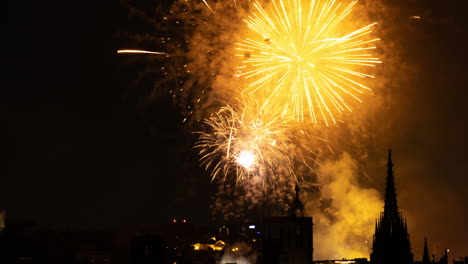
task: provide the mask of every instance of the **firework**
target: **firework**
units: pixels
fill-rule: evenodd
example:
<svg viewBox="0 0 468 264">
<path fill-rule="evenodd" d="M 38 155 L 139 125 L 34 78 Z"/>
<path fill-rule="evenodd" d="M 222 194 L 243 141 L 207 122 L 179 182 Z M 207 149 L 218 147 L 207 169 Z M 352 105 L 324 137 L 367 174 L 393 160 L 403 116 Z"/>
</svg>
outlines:
<svg viewBox="0 0 468 264">
<path fill-rule="evenodd" d="M 268 95 L 264 100 L 263 106 L 274 103 L 282 105 L 281 115 L 302 121 L 308 116 L 315 123 L 322 119 L 327 126 L 331 122 L 336 124 L 336 115 L 346 111 L 352 111 L 348 101 L 350 99 L 361 102 L 358 96 L 370 88 L 361 83 L 363 78 L 374 78 L 363 71 L 382 62 L 377 58 L 373 57 L 371 53 L 378 38 L 370 39 L 370 34 L 376 22 L 353 31 L 346 30 L 344 20 L 351 12 L 356 0 L 345 6 L 336 0 L 272 0 L 267 8 L 262 7 L 258 2 L 254 3 L 254 10 L 245 22 L 253 35 L 236 44 L 239 57 L 243 58 L 243 62 L 239 69 L 241 74 L 248 82 L 248 86 L 243 92 L 253 95 L 261 90 L 267 91 Z"/>
<path fill-rule="evenodd" d="M 234 106 L 224 106 L 216 113 L 205 121 L 210 131 L 200 133 L 199 140 L 194 147 L 199 149 L 202 165 L 207 169 L 212 168 L 212 179 L 222 177 L 224 181 L 228 175 L 235 175 L 237 182 L 246 180 L 252 177 L 261 177 L 264 183 L 275 178 L 281 178 L 283 174 L 296 179 L 292 167 L 293 163 L 289 148 L 292 141 L 287 132 L 290 127 L 284 119 L 273 109 L 266 109 L 260 110 L 260 106 L 255 100 L 251 99 L 240 101 Z"/>
</svg>

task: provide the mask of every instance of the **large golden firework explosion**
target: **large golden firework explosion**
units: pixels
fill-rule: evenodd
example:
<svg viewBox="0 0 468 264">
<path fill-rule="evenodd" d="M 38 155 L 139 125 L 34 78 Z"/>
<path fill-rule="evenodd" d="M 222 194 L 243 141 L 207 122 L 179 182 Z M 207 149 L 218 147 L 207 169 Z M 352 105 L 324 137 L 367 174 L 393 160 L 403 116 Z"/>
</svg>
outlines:
<svg viewBox="0 0 468 264">
<path fill-rule="evenodd" d="M 249 82 L 244 92 L 253 94 L 262 89 L 267 91 L 269 95 L 264 100 L 264 104 L 283 104 L 282 115 L 302 121 L 309 116 L 314 124 L 321 120 L 327 124 L 336 123 L 336 116 L 344 111 L 351 111 L 349 99 L 361 102 L 358 96 L 370 88 L 361 83 L 362 78 L 375 78 L 365 72 L 366 68 L 372 67 L 382 62 L 372 55 L 372 50 L 376 48 L 374 44 L 380 38 L 371 38 L 370 34 L 375 23 L 350 31 L 345 21 L 357 1 L 353 1 L 347 5 L 335 0 L 314 0 L 310 1 L 294 0 L 272 0 L 265 8 L 258 2 L 254 2 L 254 10 L 245 21 L 252 34 L 237 44 L 238 56 L 244 59 L 243 65 L 239 67 L 241 73 Z"/>
</svg>

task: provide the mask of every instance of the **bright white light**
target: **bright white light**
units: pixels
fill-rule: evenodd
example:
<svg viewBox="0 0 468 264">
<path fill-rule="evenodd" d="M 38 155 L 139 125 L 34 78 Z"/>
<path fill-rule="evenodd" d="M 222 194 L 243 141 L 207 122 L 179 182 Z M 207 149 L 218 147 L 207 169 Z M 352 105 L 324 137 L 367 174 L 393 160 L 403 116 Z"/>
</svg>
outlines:
<svg viewBox="0 0 468 264">
<path fill-rule="evenodd" d="M 243 150 L 245 151 L 240 152 L 239 156 L 237 157 L 236 162 L 248 169 L 255 163 L 255 155 L 251 151 L 247 151 Z"/>
<path fill-rule="evenodd" d="M 254 225 L 249 225 L 249 229 L 255 229 L 257 227 Z"/>
</svg>

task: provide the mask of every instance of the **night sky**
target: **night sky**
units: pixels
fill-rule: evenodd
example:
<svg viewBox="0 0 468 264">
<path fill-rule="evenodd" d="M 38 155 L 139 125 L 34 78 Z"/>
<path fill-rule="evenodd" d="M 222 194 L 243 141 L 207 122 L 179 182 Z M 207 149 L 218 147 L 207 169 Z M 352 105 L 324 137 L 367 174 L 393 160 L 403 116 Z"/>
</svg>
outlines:
<svg viewBox="0 0 468 264">
<path fill-rule="evenodd" d="M 191 133 L 180 128 L 180 117 L 166 100 L 159 102 L 157 124 L 147 125 L 133 105 L 125 104 L 124 96 L 128 85 L 125 77 L 120 78 L 115 72 L 118 62 L 115 43 L 111 40 L 118 23 L 119 6 L 73 5 L 61 2 L 24 4 L 15 2 L 8 6 L 8 52 L 4 53 L 8 67 L 7 80 L 2 98 L 2 113 L 5 117 L 6 139 L 9 173 L 2 175 L 1 207 L 5 208 L 10 218 L 31 219 L 42 225 L 65 227 L 105 227 L 126 224 L 142 224 L 155 226 L 173 216 L 183 216 L 193 218 L 200 222 L 208 218 L 208 193 L 209 177 L 194 177 L 201 173 L 196 164 L 190 162 L 194 157 L 186 138 L 191 138 Z M 198 185 L 205 189 L 195 195 L 193 189 Z"/>
<path fill-rule="evenodd" d="M 66 1 L 37 2 L 9 1 L 2 42 L 5 46 L 2 55 L 4 82 L 2 86 L 1 106 L 7 171 L 0 176 L 0 208 L 7 210 L 7 217 L 33 220 L 42 226 L 63 227 L 105 228 L 127 224 L 157 225 L 175 216 L 186 217 L 200 224 L 209 219 L 210 194 L 213 188 L 206 173 L 198 167 L 196 152 L 191 148 L 193 133 L 179 121 L 183 118 L 168 98 L 156 98 L 150 111 L 141 112 L 134 100 L 127 99 L 134 70 L 122 67 L 122 59 L 115 53 L 121 43 L 112 37 L 126 21 L 126 12 L 117 2 L 110 6 L 93 3 L 73 5 Z M 468 32 L 463 1 L 385 1 L 395 16 L 382 23 L 396 23 L 389 34 L 399 63 L 387 62 L 384 67 L 394 67 L 394 80 L 387 80 L 388 89 L 384 106 L 375 116 L 377 142 L 369 142 L 369 171 L 374 187 L 383 191 L 386 149 L 393 148 L 400 208 L 407 213 L 409 228 L 414 230 L 413 247 L 422 247 L 423 235 L 437 239 L 442 247 L 455 247 L 458 254 L 468 254 L 468 212 L 468 199 L 466 193 L 468 172 L 467 63 Z M 410 15 L 421 15 L 421 21 L 408 20 Z"/>
</svg>

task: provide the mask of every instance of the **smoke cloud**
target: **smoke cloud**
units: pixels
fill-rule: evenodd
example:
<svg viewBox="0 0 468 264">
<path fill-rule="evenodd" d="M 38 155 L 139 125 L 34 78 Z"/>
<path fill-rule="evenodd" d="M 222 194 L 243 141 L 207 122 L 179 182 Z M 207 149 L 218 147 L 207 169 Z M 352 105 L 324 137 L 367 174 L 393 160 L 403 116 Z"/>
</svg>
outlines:
<svg viewBox="0 0 468 264">
<path fill-rule="evenodd" d="M 351 158 L 348 153 L 343 153 L 337 160 L 328 160 L 321 166 L 318 180 L 321 187 L 321 197 L 319 201 L 315 200 L 305 200 L 305 210 L 308 215 L 313 216 L 314 224 L 314 259 L 336 259 L 349 258 L 368 257 L 370 253 L 370 248 L 372 244 L 372 237 L 375 230 L 373 229 L 376 218 L 383 207 L 383 203 L 375 189 L 361 187 L 358 180 L 358 168 L 357 161 Z M 306 193 L 304 198 L 308 199 Z"/>
</svg>

